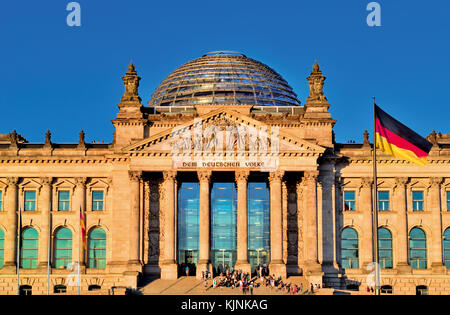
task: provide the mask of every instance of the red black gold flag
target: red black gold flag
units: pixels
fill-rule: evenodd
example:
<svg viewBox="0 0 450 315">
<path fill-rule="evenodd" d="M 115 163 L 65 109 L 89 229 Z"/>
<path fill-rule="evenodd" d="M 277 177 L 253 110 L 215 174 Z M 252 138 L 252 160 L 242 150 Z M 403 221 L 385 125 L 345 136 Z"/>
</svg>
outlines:
<svg viewBox="0 0 450 315">
<path fill-rule="evenodd" d="M 403 159 L 423 166 L 428 164 L 427 157 L 432 147 L 432 144 L 424 138 L 389 115 L 375 105 L 376 142 L 377 148 L 384 152 L 397 158 Z"/>
<path fill-rule="evenodd" d="M 83 249 L 86 250 L 85 230 L 86 230 L 85 225 L 85 224 L 81 207 L 80 208 L 80 223 L 81 231 L 82 235 Z"/>
</svg>

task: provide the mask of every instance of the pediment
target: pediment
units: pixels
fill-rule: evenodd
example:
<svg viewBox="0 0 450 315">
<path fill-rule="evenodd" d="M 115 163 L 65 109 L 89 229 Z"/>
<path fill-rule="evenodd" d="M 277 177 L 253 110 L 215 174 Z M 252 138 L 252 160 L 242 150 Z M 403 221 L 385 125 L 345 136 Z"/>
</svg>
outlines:
<svg viewBox="0 0 450 315">
<path fill-rule="evenodd" d="M 222 152 L 237 154 L 259 154 L 264 153 L 268 154 L 283 153 L 302 153 L 311 156 L 324 154 L 325 148 L 284 132 L 280 129 L 231 110 L 222 108 L 201 116 L 168 131 L 163 132 L 125 147 L 123 151 L 132 155 L 139 154 L 162 152 L 177 154 L 205 154 Z"/>
</svg>

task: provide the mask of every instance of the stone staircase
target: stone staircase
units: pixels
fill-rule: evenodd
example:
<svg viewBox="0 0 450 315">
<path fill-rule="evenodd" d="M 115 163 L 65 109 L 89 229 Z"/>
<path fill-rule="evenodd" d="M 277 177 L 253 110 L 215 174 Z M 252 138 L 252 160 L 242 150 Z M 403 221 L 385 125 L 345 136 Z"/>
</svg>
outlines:
<svg viewBox="0 0 450 315">
<path fill-rule="evenodd" d="M 208 280 L 208 286 L 206 289 L 203 281 L 199 280 L 194 277 L 182 277 L 176 280 L 164 280 L 157 278 L 144 278 L 140 283 L 140 287 L 138 290 L 138 294 L 149 295 L 243 295 L 242 291 L 238 288 L 223 288 L 225 287 L 212 288 L 212 280 Z M 285 291 L 276 288 L 272 289 L 269 287 L 261 286 L 259 288 L 255 288 L 253 292 L 254 295 L 288 295 Z M 309 294 L 309 283 L 306 278 L 299 276 L 292 276 L 282 281 L 285 282 L 299 285 L 302 284 L 303 288 L 302 294 Z M 317 293 L 322 292 L 319 289 Z M 258 279 L 256 283 L 260 283 Z M 247 295 L 251 294 L 247 291 Z M 329 291 L 322 291 L 325 293 Z"/>
</svg>

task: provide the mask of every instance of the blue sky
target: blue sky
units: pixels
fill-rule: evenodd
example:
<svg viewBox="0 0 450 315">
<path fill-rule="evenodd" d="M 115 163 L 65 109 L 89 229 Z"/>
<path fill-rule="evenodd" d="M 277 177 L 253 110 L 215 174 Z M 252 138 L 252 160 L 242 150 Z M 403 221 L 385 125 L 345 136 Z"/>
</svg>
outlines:
<svg viewBox="0 0 450 315">
<path fill-rule="evenodd" d="M 316 58 L 327 78 L 325 89 L 332 115 L 338 121 L 335 129 L 337 142 L 362 141 L 363 130 L 372 130 L 372 96 L 376 96 L 378 104 L 389 113 L 425 137 L 433 130 L 450 133 L 449 119 L 450 115 L 450 2 L 443 0 L 414 1 L 398 0 L 379 1 L 382 11 L 382 27 L 370 28 L 366 23 L 368 0 L 330 0 L 254 1 L 246 0 L 208 1 L 80 0 L 83 26 L 70 28 L 66 23 L 68 0 L 0 0 L 0 133 L 7 133 L 15 129 L 31 142 L 43 142 L 46 129 L 51 129 L 53 142 L 77 142 L 80 129 L 85 129 L 87 141 L 112 141 L 113 126 L 110 121 L 115 118 L 123 91 L 122 77 L 132 58 L 141 77 L 140 95 L 145 106 L 156 87 L 171 71 L 188 61 L 214 50 L 236 50 L 265 63 L 276 70 L 287 80 L 304 104 L 309 91 L 306 79 Z"/>
</svg>

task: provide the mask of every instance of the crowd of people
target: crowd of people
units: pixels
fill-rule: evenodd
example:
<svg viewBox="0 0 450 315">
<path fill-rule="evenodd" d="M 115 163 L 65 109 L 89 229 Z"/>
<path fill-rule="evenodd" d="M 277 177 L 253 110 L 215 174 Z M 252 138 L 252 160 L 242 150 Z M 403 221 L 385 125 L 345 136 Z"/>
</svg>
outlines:
<svg viewBox="0 0 450 315">
<path fill-rule="evenodd" d="M 207 271 L 202 273 L 202 278 L 206 290 L 220 288 L 224 288 L 239 289 L 244 294 L 248 293 L 252 295 L 255 288 L 262 286 L 274 290 L 288 294 L 299 294 L 314 293 L 314 290 L 320 289 L 320 285 L 316 285 L 310 284 L 310 288 L 304 288 L 302 284 L 298 285 L 294 283 L 283 282 L 282 278 L 274 275 L 270 275 L 266 266 L 264 265 L 256 267 L 256 275 L 252 277 L 251 273 L 246 273 L 241 270 L 236 270 L 232 271 L 228 268 L 223 272 L 220 273 L 219 277 L 213 279 L 211 278 L 211 274 Z M 211 283 L 208 281 L 212 279 Z"/>
</svg>

